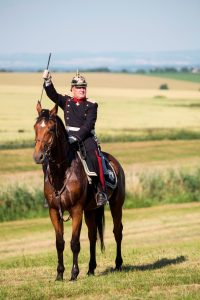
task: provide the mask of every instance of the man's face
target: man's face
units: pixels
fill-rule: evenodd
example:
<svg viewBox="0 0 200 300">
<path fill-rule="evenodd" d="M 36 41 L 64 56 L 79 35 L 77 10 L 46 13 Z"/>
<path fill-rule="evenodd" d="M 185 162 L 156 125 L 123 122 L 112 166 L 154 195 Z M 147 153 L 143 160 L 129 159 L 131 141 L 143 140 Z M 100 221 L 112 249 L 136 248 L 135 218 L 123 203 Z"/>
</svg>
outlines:
<svg viewBox="0 0 200 300">
<path fill-rule="evenodd" d="M 87 93 L 86 87 L 72 87 L 72 93 L 74 97 L 74 98 L 81 99 L 85 98 L 86 96 L 86 91 Z"/>
</svg>

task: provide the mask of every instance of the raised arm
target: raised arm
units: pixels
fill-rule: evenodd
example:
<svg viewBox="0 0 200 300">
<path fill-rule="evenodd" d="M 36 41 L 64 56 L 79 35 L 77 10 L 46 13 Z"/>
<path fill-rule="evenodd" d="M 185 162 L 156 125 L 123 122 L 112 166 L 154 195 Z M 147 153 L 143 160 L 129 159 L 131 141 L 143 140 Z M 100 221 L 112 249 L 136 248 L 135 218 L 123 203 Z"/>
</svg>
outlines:
<svg viewBox="0 0 200 300">
<path fill-rule="evenodd" d="M 48 70 L 44 70 L 43 74 L 44 84 L 44 88 L 48 97 L 55 103 L 60 107 L 61 107 L 63 110 L 66 102 L 66 96 L 64 96 L 58 93 L 57 92 L 51 80 L 52 77 L 50 72 Z"/>
</svg>

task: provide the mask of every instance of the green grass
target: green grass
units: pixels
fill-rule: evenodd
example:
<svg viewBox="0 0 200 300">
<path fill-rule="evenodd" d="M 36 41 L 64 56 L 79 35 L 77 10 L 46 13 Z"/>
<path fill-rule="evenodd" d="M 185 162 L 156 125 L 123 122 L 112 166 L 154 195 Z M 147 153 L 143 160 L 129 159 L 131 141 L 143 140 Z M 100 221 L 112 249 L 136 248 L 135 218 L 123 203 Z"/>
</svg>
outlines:
<svg viewBox="0 0 200 300">
<path fill-rule="evenodd" d="M 39 166 L 35 164 L 33 160 L 33 156 L 34 148 L 30 148 L 26 149 L 18 149 L 0 150 L 0 161 L 1 167 L 0 174 L 5 173 L 7 172 L 12 173 L 36 170 L 39 170 Z"/>
<path fill-rule="evenodd" d="M 187 81 L 191 82 L 200 83 L 200 75 L 198 73 L 196 74 L 184 72 L 173 73 L 167 72 L 163 72 L 165 73 L 157 73 L 147 74 L 150 76 L 162 78 L 167 78 L 171 79 Z"/>
<path fill-rule="evenodd" d="M 38 190 L 31 191 L 25 186 L 22 187 L 17 185 L 13 187 L 8 187 L 6 192 L 0 192 L 0 222 L 4 221 L 31 218 L 45 216 L 47 215 L 47 211 L 44 207 L 44 196 L 42 188 L 36 189 Z"/>
<path fill-rule="evenodd" d="M 176 170 L 171 169 L 163 171 L 146 172 L 135 175 L 135 179 L 132 186 L 127 184 L 126 185 L 127 190 L 126 194 L 126 198 L 124 206 L 126 208 L 135 208 L 148 207 L 173 203 L 200 202 L 200 169 L 198 168 L 191 172 L 180 170 Z M 46 209 L 42 206 L 44 205 L 43 184 L 39 186 L 32 188 L 32 190 L 26 186 L 17 186 L 7 187 L 7 191 L 0 191 L 0 222 L 4 221 L 21 219 L 32 218 L 46 215 Z"/>
<path fill-rule="evenodd" d="M 134 207 L 144 207 L 167 203 L 173 203 L 199 201 L 200 197 L 199 185 L 200 179 L 199 171 L 200 157 L 200 140 L 191 140 L 190 142 L 186 141 L 164 141 L 131 143 L 113 143 L 102 144 L 102 149 L 107 152 L 112 153 L 120 162 L 125 170 L 126 178 L 126 187 L 127 191 L 125 207 L 129 208 Z M 35 164 L 32 158 L 33 148 L 28 149 L 20 149 L 0 150 L 0 162 L 1 166 L 0 173 L 0 184 L 1 188 L 0 199 L 0 221 L 6 220 L 33 217 L 43 214 L 43 174 L 41 166 Z"/>
<path fill-rule="evenodd" d="M 137 129 L 138 130 L 123 128 L 125 129 L 113 130 L 109 130 L 106 132 L 98 135 L 98 140 L 102 143 L 119 143 L 130 142 L 147 141 L 178 140 L 200 140 L 200 128 L 184 129 L 175 129 L 159 128 Z M 0 150 L 11 149 L 17 149 L 34 148 L 34 140 L 22 140 L 18 140 L 8 141 L 0 144 Z"/>
<path fill-rule="evenodd" d="M 187 172 L 170 170 L 166 172 L 161 171 L 147 174 L 148 173 L 144 173 L 139 175 L 137 185 L 132 189 L 132 193 L 128 192 L 126 199 L 125 208 L 142 207 L 147 207 L 169 203 L 185 203 L 195 201 L 200 203 L 200 169 L 196 169 L 194 173 L 191 174 Z"/>
<path fill-rule="evenodd" d="M 145 163 L 162 162 L 169 161 L 169 165 L 170 167 L 170 160 L 173 166 L 174 161 L 178 162 L 184 159 L 183 166 L 185 161 L 187 165 L 187 161 L 191 159 L 200 159 L 200 140 L 196 140 L 184 141 L 179 140 L 177 141 L 155 141 L 131 143 L 111 143 L 101 144 L 102 150 L 112 154 L 118 159 L 125 168 L 129 165 L 138 163 L 142 164 Z M 33 156 L 34 148 L 27 148 L 23 149 L 8 149 L 0 150 L 0 175 L 7 173 L 15 173 L 33 171 L 41 171 L 42 175 L 41 165 L 36 165 L 33 160 Z M 1 177 L 0 182 L 1 184 Z"/>
<path fill-rule="evenodd" d="M 121 163 L 126 167 L 127 167 L 133 164 L 149 164 L 158 163 L 156 164 L 167 162 L 169 167 L 173 167 L 174 163 L 182 162 L 182 166 L 187 165 L 188 160 L 193 159 L 198 159 L 200 154 L 200 140 L 195 140 L 191 141 L 162 141 L 130 143 L 125 143 L 103 144 L 102 149 L 107 152 L 111 153 L 118 158 Z M 153 164 L 152 168 L 156 166 Z"/>
<path fill-rule="evenodd" d="M 50 223 L 49 218 L 26 221 L 6 222 L 1 224 L 0 239 L 0 264 L 1 270 L 0 277 L 1 287 L 0 299 L 123 299 L 199 299 L 200 287 L 199 228 L 200 204 L 184 204 L 144 209 L 124 210 L 123 219 L 124 228 L 122 249 L 124 264 L 122 272 L 112 272 L 115 258 L 115 243 L 112 232 L 112 224 L 110 212 L 106 212 L 106 223 L 105 240 L 106 250 L 103 255 L 97 247 L 97 262 L 96 277 L 86 277 L 89 257 L 86 225 L 83 224 L 81 236 L 81 251 L 79 257 L 80 273 L 77 282 L 72 283 L 68 282 L 72 265 L 72 257 L 70 246 L 71 223 L 65 224 L 65 238 L 66 242 L 65 255 L 65 274 L 63 282 L 55 282 L 57 256 L 56 255 L 54 231 Z"/>
<path fill-rule="evenodd" d="M 162 128 L 164 129 L 152 128 L 148 128 L 150 129 L 130 130 L 132 129 L 113 130 L 113 132 L 103 134 L 99 134 L 98 139 L 103 143 L 108 143 L 127 142 L 148 141 L 174 140 L 189 140 L 200 139 L 200 127 L 198 130 L 197 128 L 193 129 L 170 129 Z M 9 149 L 9 144 L 8 147 Z"/>
</svg>

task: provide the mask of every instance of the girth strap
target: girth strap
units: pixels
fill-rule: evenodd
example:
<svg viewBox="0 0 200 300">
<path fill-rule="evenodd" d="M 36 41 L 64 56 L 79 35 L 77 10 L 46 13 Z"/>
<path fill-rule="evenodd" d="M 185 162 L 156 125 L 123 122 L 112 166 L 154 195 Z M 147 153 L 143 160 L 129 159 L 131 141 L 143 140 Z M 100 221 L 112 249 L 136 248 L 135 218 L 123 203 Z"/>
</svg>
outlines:
<svg viewBox="0 0 200 300">
<path fill-rule="evenodd" d="M 58 209 L 60 218 L 60 221 L 63 220 L 61 221 L 66 222 L 70 220 L 71 218 L 70 213 L 69 215 L 66 220 L 65 218 L 64 220 L 63 216 L 63 213 L 61 207 L 61 196 L 60 192 L 58 195 L 57 193 L 59 192 L 55 191 L 55 198 L 58 205 Z"/>
</svg>

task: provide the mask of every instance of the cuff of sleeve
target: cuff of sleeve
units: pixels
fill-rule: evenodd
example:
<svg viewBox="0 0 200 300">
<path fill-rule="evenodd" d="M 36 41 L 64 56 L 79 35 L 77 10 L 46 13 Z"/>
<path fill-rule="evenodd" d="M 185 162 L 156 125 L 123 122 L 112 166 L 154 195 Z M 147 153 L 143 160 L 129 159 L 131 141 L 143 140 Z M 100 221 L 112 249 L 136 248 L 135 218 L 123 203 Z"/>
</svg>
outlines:
<svg viewBox="0 0 200 300">
<path fill-rule="evenodd" d="M 52 84 L 50 83 L 52 83 L 50 79 L 49 80 L 45 80 L 44 84 L 45 82 L 45 87 L 49 87 L 48 86 Z"/>
</svg>

